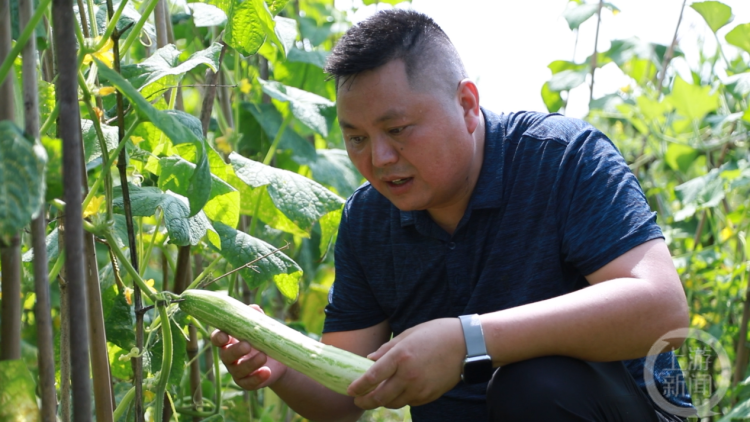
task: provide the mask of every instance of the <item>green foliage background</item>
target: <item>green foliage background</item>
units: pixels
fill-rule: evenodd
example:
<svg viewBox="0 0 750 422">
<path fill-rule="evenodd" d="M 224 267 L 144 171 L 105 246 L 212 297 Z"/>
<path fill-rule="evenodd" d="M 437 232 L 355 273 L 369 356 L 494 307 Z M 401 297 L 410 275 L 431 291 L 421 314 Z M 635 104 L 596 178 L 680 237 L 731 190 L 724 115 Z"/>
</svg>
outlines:
<svg viewBox="0 0 750 422">
<path fill-rule="evenodd" d="M 111 22 L 104 3 L 90 0 L 79 14 L 81 124 L 90 193 L 83 205 L 89 230 L 111 242 L 96 245 L 117 420 L 133 420 L 128 394 L 134 383 L 129 358 L 135 354 L 133 285 L 152 285 L 157 292 L 173 289 L 180 248 L 191 248 L 193 282 L 208 282 L 263 255 L 272 255 L 215 282 L 209 287 L 263 306 L 267 313 L 314 337 L 320 336 L 328 290 L 333 280 L 333 245 L 344 199 L 363 181 L 346 157 L 335 116 L 335 88 L 322 71 L 326 56 L 349 24 L 347 12 L 335 9 L 331 0 L 207 0 L 203 2 L 170 2 L 167 25 L 173 36 L 162 48 L 156 48 L 158 20 L 150 19 L 157 0 L 113 4 L 122 14 Z M 679 45 L 656 45 L 636 39 L 612 40 L 610 50 L 596 53 L 594 69 L 614 62 L 632 81 L 627 87 L 591 101 L 587 119 L 613 139 L 638 177 L 664 231 L 689 299 L 692 327 L 712 333 L 728 351 L 735 373 L 725 378 L 716 364 L 708 368 L 714 388 L 726 384 L 730 389 L 714 409 L 723 421 L 750 417 L 750 393 L 747 367 L 748 269 L 750 247 L 747 243 L 750 179 L 748 148 L 750 77 L 750 23 L 731 23 L 731 8 L 717 1 L 691 3 L 714 34 L 727 25 L 732 27 L 713 52 L 704 52 L 689 75 L 678 76 L 670 67 L 671 60 L 682 55 Z M 20 111 L 16 122 L 0 121 L 0 185 L 9 186 L 0 202 L 0 235 L 23 234 L 23 348 L 27 374 L 16 363 L 0 364 L 0 378 L 12 375 L 19 389 L 33 390 L 37 375 L 32 253 L 25 228 L 41 206 L 48 218 L 47 243 L 56 337 L 60 334 L 60 292 L 57 277 L 62 266 L 57 218 L 62 210 L 61 141 L 57 137 L 54 87 L 49 72 L 38 81 L 42 135 L 34 141 L 23 134 Z M 209 380 L 207 331 L 199 340 L 204 416 L 229 421 L 301 420 L 269 391 L 242 393 L 225 373 L 219 374 L 221 389 Z M 167 390 L 182 420 L 193 419 L 186 340 L 189 318 L 178 311 L 171 316 L 173 356 Z M 549 64 L 553 77 L 542 85 L 541 94 L 549 112 L 564 112 L 568 91 L 591 81 L 592 57 L 581 63 L 559 60 Z M 154 407 L 153 392 L 161 370 L 165 339 L 156 327 L 157 311 L 146 312 L 146 325 L 154 325 L 144 349 L 147 407 Z M 127 150 L 127 180 L 135 225 L 136 248 L 141 265 L 130 272 L 123 261 L 129 252 L 123 188 L 115 162 L 117 147 Z M 573 0 L 564 15 L 572 31 L 604 10 L 619 11 L 615 4 Z M 217 94 L 210 120 L 200 121 L 208 69 L 219 72 Z M 50 55 L 54 34 L 43 21 L 32 32 L 39 42 L 41 71 Z M 21 62 L 27 59 L 19 56 L 5 68 L 16 87 L 15 104 L 21 104 Z M 29 395 L 3 395 L 0 387 L 3 409 L 29 409 Z M 362 420 L 408 420 L 408 411 L 382 411 L 368 412 Z M 115 27 L 120 34 L 120 72 L 112 70 L 112 44 L 107 41 Z M 119 129 L 113 87 L 125 97 L 125 119 Z M 22 28 L 13 26 L 13 39 L 21 42 Z M 725 53 L 729 44 L 740 52 L 733 57 Z M 691 368 L 689 360 L 682 358 L 682 368 Z M 708 399 L 693 393 L 697 403 Z M 689 356 L 690 342 L 681 355 Z"/>
</svg>

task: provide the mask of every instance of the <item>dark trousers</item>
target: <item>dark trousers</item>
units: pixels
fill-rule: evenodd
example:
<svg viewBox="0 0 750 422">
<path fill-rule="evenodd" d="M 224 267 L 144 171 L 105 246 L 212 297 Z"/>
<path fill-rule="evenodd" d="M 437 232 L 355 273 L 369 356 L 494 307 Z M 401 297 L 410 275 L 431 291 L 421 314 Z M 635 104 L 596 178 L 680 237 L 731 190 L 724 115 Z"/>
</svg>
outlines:
<svg viewBox="0 0 750 422">
<path fill-rule="evenodd" d="M 683 419 L 658 413 L 621 362 L 589 362 L 561 356 L 551 356 L 533 359 L 508 365 L 497 370 L 488 386 L 487 401 L 490 421 L 535 421 L 578 422 L 582 421 L 601 422 L 655 422 L 678 421 Z"/>
</svg>

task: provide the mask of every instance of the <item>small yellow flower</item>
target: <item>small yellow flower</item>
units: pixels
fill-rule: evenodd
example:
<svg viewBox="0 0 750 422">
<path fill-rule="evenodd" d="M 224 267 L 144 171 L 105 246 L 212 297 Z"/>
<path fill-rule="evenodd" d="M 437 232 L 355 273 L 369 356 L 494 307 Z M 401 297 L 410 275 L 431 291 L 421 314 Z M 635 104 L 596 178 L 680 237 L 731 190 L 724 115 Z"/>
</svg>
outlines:
<svg viewBox="0 0 750 422">
<path fill-rule="evenodd" d="M 149 280 L 145 280 L 145 283 L 153 293 L 157 293 L 157 291 L 154 287 L 155 281 L 154 283 L 154 279 L 147 279 Z"/>
<path fill-rule="evenodd" d="M 132 298 L 133 293 L 133 289 L 128 287 L 125 287 L 124 292 L 124 294 L 127 304 L 131 306 L 133 305 Z"/>
<path fill-rule="evenodd" d="M 83 212 L 83 218 L 86 218 L 98 213 L 101 206 L 104 202 L 105 198 L 104 196 L 96 196 L 91 199 L 86 208 Z"/>
<path fill-rule="evenodd" d="M 733 233 L 731 228 L 730 227 L 726 227 L 720 231 L 720 241 L 723 242 L 730 238 L 731 237 Z"/>
<path fill-rule="evenodd" d="M 98 120 L 101 120 L 104 114 L 103 110 L 97 107 L 93 107 L 93 110 Z"/>
<path fill-rule="evenodd" d="M 226 135 L 215 138 L 215 144 L 217 148 L 220 151 L 225 154 L 230 154 L 233 150 L 231 145 L 228 140 L 232 135 L 233 131 L 232 128 L 227 128 Z"/>
<path fill-rule="evenodd" d="M 139 136 L 131 136 L 130 141 L 135 145 L 137 145 L 143 141 L 144 141 L 144 138 Z"/>
<path fill-rule="evenodd" d="M 247 78 L 245 78 L 241 80 L 240 85 L 239 87 L 241 92 L 245 94 L 249 94 L 252 88 L 252 85 Z"/>
<path fill-rule="evenodd" d="M 152 391 L 148 390 L 144 390 L 143 392 L 143 396 L 146 402 L 151 402 L 155 398 L 155 394 Z"/>
<path fill-rule="evenodd" d="M 704 328 L 707 324 L 707 320 L 701 315 L 695 314 L 692 319 L 691 326 L 700 329 Z"/>
<path fill-rule="evenodd" d="M 110 68 L 113 68 L 114 56 L 112 50 L 114 46 L 114 43 L 111 38 L 108 38 L 102 48 L 92 54 L 87 54 L 84 58 L 83 63 L 87 65 L 92 62 L 94 57 L 102 61 L 106 65 Z M 94 39 L 94 44 L 98 44 L 100 42 L 101 36 Z"/>
<path fill-rule="evenodd" d="M 102 96 L 107 96 L 112 94 L 117 90 L 113 87 L 102 87 L 98 90 L 97 95 Z"/>
</svg>

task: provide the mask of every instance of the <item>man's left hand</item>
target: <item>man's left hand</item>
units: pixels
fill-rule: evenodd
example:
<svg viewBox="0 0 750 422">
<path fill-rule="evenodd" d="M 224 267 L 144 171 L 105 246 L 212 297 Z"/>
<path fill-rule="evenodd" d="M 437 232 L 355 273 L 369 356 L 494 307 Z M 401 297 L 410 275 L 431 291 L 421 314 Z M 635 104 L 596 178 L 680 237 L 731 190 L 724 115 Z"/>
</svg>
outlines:
<svg viewBox="0 0 750 422">
<path fill-rule="evenodd" d="M 460 381 L 463 360 L 467 354 L 460 321 L 456 318 L 443 318 L 423 323 L 407 330 L 383 345 L 368 357 L 376 362 L 364 375 L 353 382 L 348 389 L 348 394 L 355 397 L 355 404 L 364 409 L 372 409 L 382 406 L 395 409 L 407 405 L 416 406 L 428 403 L 437 399 L 443 394 L 451 389 Z"/>
</svg>

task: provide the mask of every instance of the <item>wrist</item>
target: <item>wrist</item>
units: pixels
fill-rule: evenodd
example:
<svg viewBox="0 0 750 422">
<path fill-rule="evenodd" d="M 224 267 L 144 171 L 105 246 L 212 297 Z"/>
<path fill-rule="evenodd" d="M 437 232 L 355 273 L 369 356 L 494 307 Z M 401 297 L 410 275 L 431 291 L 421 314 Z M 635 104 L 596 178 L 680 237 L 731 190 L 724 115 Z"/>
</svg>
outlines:
<svg viewBox="0 0 750 422">
<path fill-rule="evenodd" d="M 493 372 L 492 361 L 487 351 L 484 335 L 479 317 L 476 313 L 471 315 L 464 315 L 459 317 L 463 332 L 466 349 L 466 356 L 463 362 L 462 380 L 467 384 L 471 384 L 487 382 L 491 377 Z"/>
</svg>

